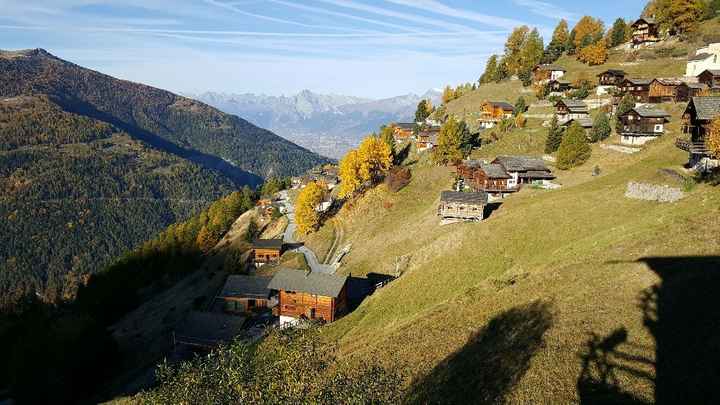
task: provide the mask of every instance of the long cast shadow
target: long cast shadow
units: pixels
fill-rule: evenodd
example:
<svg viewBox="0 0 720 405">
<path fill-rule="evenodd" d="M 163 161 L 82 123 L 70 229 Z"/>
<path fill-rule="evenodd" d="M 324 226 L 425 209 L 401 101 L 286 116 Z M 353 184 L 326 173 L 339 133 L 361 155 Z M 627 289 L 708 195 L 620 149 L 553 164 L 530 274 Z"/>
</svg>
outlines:
<svg viewBox="0 0 720 405">
<path fill-rule="evenodd" d="M 720 256 L 691 256 L 687 257 L 650 257 L 639 259 L 661 278 L 661 282 L 645 290 L 640 294 L 638 308 L 642 311 L 644 326 L 655 339 L 655 360 L 629 356 L 617 347 L 629 340 L 627 332 L 623 327 L 604 339 L 592 334 L 587 344 L 587 351 L 580 356 L 583 360 L 583 371 L 578 381 L 578 392 L 582 403 L 644 403 L 630 393 L 622 391 L 614 375 L 619 372 L 627 373 L 634 378 L 648 379 L 654 383 L 655 404 L 699 404 L 720 403 L 720 308 Z M 638 370 L 648 365 L 654 368 L 654 375 L 649 375 Z"/>
<path fill-rule="evenodd" d="M 527 305 L 514 308 L 502 313 L 494 318 L 483 328 L 471 336 L 465 346 L 444 360 L 427 376 L 413 383 L 406 402 L 413 403 L 431 404 L 469 403 L 502 403 L 506 395 L 519 381 L 528 369 L 530 360 L 543 343 L 545 332 L 551 327 L 553 320 L 550 303 L 537 301 Z"/>
</svg>

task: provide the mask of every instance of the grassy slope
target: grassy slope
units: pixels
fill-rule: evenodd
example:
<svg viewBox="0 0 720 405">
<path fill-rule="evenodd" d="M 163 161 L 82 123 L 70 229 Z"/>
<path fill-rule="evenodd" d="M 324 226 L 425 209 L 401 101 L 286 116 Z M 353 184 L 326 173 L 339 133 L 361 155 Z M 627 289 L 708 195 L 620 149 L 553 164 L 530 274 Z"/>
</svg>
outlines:
<svg viewBox="0 0 720 405">
<path fill-rule="evenodd" d="M 347 356 L 398 366 L 408 373 L 408 383 L 415 381 L 410 399 L 452 400 L 470 394 L 493 399 L 500 395 L 515 401 L 540 402 L 552 398 L 559 403 L 577 401 L 586 391 L 577 387 L 582 370 L 580 355 L 585 349 L 591 333 L 605 337 L 618 328 L 626 328 L 628 339 L 617 348 L 634 356 L 618 362 L 648 375 L 650 379 L 617 369 L 618 387 L 646 400 L 652 399 L 655 354 L 659 337 L 646 327 L 638 299 L 661 281 L 656 272 L 639 260 L 652 256 L 718 255 L 718 234 L 700 233 L 696 229 L 717 229 L 720 189 L 699 185 L 684 200 L 672 205 L 624 199 L 627 181 L 638 180 L 674 185 L 657 172 L 661 167 L 679 170 L 688 157 L 672 145 L 679 132 L 680 106 L 664 106 L 673 112 L 674 120 L 665 137 L 648 145 L 640 154 L 628 155 L 593 147 L 593 158 L 581 168 L 558 174 L 564 188 L 557 191 L 526 190 L 510 198 L 482 224 L 463 224 L 439 227 L 436 211 L 440 191 L 449 188 L 454 174 L 448 169 L 433 166 L 424 158 L 413 166 L 413 183 L 395 195 L 380 186 L 344 209 L 338 218 L 353 249 L 341 271 L 355 275 L 372 272 L 393 273 L 398 257 L 409 256 L 409 263 L 402 277 L 369 298 L 353 313 L 328 328 L 328 336 L 340 339 L 342 352 Z M 528 136 L 528 153 L 544 144 L 545 130 L 532 133 L 517 131 L 476 155 L 492 157 L 496 154 L 514 152 L 515 141 Z M 678 62 L 658 61 L 656 75 L 678 75 Z M 475 104 L 485 89 L 450 104 Z M 596 164 L 603 170 L 598 178 L 590 174 Z M 616 64 L 583 70 L 594 73 Z M 427 394 L 427 386 L 436 386 L 436 392 Z M 565 59 L 559 63 L 578 69 Z M 633 75 L 633 67 L 624 67 Z"/>
</svg>

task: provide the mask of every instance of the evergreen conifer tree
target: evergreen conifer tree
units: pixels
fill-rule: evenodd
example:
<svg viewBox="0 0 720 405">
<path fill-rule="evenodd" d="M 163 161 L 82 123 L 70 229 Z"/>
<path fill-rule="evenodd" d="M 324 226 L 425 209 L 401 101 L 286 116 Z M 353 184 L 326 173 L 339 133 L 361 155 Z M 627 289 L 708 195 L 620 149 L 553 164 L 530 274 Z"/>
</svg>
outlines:
<svg viewBox="0 0 720 405">
<path fill-rule="evenodd" d="M 577 122 L 573 122 L 567 130 L 563 137 L 558 153 L 557 165 L 559 169 L 566 170 L 581 165 L 588 160 L 591 154 L 591 148 L 588 142 L 585 131 Z"/>
</svg>

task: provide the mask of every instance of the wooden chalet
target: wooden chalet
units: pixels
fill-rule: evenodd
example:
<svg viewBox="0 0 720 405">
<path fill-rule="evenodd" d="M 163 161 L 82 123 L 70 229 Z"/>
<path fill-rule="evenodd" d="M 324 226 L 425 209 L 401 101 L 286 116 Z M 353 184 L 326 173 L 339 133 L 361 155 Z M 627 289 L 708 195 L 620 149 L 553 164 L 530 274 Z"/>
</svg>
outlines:
<svg viewBox="0 0 720 405">
<path fill-rule="evenodd" d="M 256 239 L 252 245 L 251 258 L 256 265 L 261 265 L 278 262 L 283 252 L 284 244 L 282 239 Z"/>
<path fill-rule="evenodd" d="M 695 97 L 700 96 L 704 93 L 709 89 L 707 85 L 703 83 L 690 83 L 684 82 L 677 88 L 677 101 L 688 101 Z"/>
<path fill-rule="evenodd" d="M 622 144 L 631 145 L 642 145 L 664 134 L 664 126 L 669 120 L 670 114 L 660 109 L 646 106 L 636 106 L 636 107 L 618 117 L 622 125 L 622 130 L 620 134 Z"/>
<path fill-rule="evenodd" d="M 714 96 L 710 97 L 693 97 L 688 104 L 683 115 L 683 131 L 689 136 L 689 140 L 678 139 L 675 146 L 689 153 L 689 162 L 690 166 L 696 166 L 701 163 L 720 158 L 711 154 L 706 142 L 706 137 L 710 126 L 713 120 L 720 116 L 720 96 Z"/>
<path fill-rule="evenodd" d="M 348 277 L 338 275 L 287 269 L 282 269 L 273 276 L 268 286 L 272 290 L 278 292 L 278 304 L 275 311 L 280 318 L 280 326 L 294 324 L 301 320 L 332 322 L 348 310 Z"/>
<path fill-rule="evenodd" d="M 720 90 L 720 70 L 705 70 L 697 76 L 698 82 L 706 85 L 712 91 L 716 91 Z"/>
<path fill-rule="evenodd" d="M 481 128 L 492 128 L 499 122 L 504 119 L 512 117 L 515 109 L 513 105 L 507 102 L 484 101 L 481 106 L 481 114 L 478 120 Z"/>
<path fill-rule="evenodd" d="M 393 136 L 396 142 L 400 143 L 404 142 L 408 140 L 412 137 L 416 124 L 414 123 L 396 123 L 392 124 L 393 130 Z"/>
<path fill-rule="evenodd" d="M 625 78 L 626 73 L 622 70 L 614 69 L 609 69 L 597 75 L 599 84 L 601 86 L 617 86 L 622 83 Z"/>
<path fill-rule="evenodd" d="M 268 308 L 272 306 L 270 297 L 271 291 L 268 287 L 271 277 L 265 277 L 241 275 L 229 275 L 219 297 L 225 303 L 224 308 L 226 312 L 235 313 L 247 313 Z"/>
<path fill-rule="evenodd" d="M 681 101 L 679 98 L 679 87 L 683 84 L 682 80 L 675 78 L 656 78 L 649 84 L 648 95 L 648 101 L 651 103 L 674 102 Z"/>
<path fill-rule="evenodd" d="M 472 192 L 468 193 L 449 191 L 443 191 L 441 194 L 440 203 L 438 210 L 438 214 L 443 220 L 478 221 L 484 220 L 485 215 L 485 208 L 488 203 L 488 194 L 484 192 Z"/>
<path fill-rule="evenodd" d="M 534 67 L 532 71 L 533 77 L 533 85 L 542 85 L 547 83 L 553 80 L 557 80 L 564 76 L 567 70 L 557 65 L 549 64 L 541 64 Z"/>
<path fill-rule="evenodd" d="M 573 88 L 572 82 L 566 80 L 554 79 L 547 83 L 550 93 L 565 93 Z"/>
<path fill-rule="evenodd" d="M 652 79 L 636 78 L 626 78 L 621 84 L 619 88 L 622 93 L 629 94 L 632 96 L 635 101 L 644 103 L 648 102 L 649 96 L 649 90 Z"/>
<path fill-rule="evenodd" d="M 491 163 L 501 165 L 512 178 L 508 180 L 508 187 L 515 187 L 524 184 L 543 184 L 555 179 L 555 177 L 542 159 L 532 157 L 520 156 L 499 156 Z"/>
<path fill-rule="evenodd" d="M 508 182 L 512 177 L 504 169 L 501 165 L 495 164 L 491 164 L 478 160 L 466 160 L 457 166 L 457 174 L 463 179 L 464 183 L 474 191 L 483 191 L 495 197 L 503 197 L 508 194 L 519 190 L 515 187 L 509 187 Z"/>
<path fill-rule="evenodd" d="M 417 150 L 420 151 L 428 150 L 433 148 L 437 145 L 440 128 L 431 128 L 430 129 L 424 130 L 418 133 L 417 138 Z"/>
<path fill-rule="evenodd" d="M 555 106 L 556 110 L 556 114 L 559 121 L 563 122 L 571 119 L 587 117 L 589 113 L 589 107 L 584 101 L 578 100 L 566 99 L 562 99 L 557 102 Z"/>
<path fill-rule="evenodd" d="M 640 18 L 633 23 L 631 27 L 633 31 L 632 38 L 632 42 L 633 46 L 637 47 L 647 43 L 654 43 L 659 41 L 659 25 L 654 18 Z"/>
</svg>

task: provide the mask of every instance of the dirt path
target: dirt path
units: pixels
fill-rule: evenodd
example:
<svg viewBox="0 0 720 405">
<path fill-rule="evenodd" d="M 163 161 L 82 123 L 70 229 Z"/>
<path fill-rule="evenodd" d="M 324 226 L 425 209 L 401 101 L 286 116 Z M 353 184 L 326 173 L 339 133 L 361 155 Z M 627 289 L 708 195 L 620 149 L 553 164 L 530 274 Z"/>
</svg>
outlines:
<svg viewBox="0 0 720 405">
<path fill-rule="evenodd" d="M 329 249 L 324 261 L 324 264 L 331 265 L 334 258 L 337 253 L 337 250 L 344 238 L 344 229 L 341 222 L 335 219 L 330 221 L 333 226 L 333 232 L 334 238 L 333 243 Z"/>
</svg>

